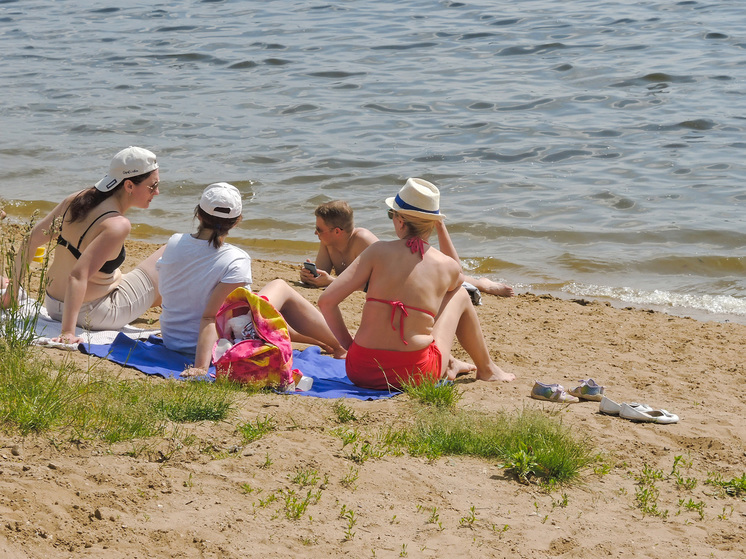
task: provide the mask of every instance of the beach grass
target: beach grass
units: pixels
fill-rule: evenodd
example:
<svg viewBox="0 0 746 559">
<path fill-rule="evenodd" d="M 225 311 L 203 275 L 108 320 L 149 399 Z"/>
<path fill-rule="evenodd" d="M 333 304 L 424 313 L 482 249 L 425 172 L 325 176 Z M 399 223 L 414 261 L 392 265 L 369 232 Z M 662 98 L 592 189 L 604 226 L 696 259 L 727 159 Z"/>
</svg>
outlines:
<svg viewBox="0 0 746 559">
<path fill-rule="evenodd" d="M 90 439 L 114 443 L 165 436 L 174 429 L 174 424 L 229 420 L 241 388 L 229 382 L 176 381 L 156 382 L 152 379 L 122 380 L 109 373 L 99 372 L 92 368 L 81 370 L 65 360 L 54 362 L 35 352 L 3 343 L 0 347 L 0 420 L 6 430 L 14 430 L 23 435 L 53 433 L 71 441 Z M 456 408 L 458 388 L 451 384 L 407 388 L 412 404 L 412 421 L 363 435 L 355 425 L 357 418 L 351 408 L 340 401 L 330 404 L 338 422 L 352 427 L 340 427 L 336 432 L 342 441 L 346 457 L 358 465 L 388 455 L 408 454 L 433 459 L 443 456 L 464 455 L 499 461 L 501 466 L 523 484 L 537 481 L 548 484 L 573 482 L 578 479 L 582 470 L 594 460 L 594 450 L 586 439 L 574 436 L 557 417 L 537 409 L 525 409 L 517 413 L 500 413 L 489 416 L 481 412 Z M 247 445 L 277 430 L 277 421 L 272 415 L 237 424 L 236 431 Z"/>
<path fill-rule="evenodd" d="M 14 348 L 23 350 L 29 347 L 35 335 L 35 329 L 38 318 L 38 312 L 43 304 L 46 288 L 49 282 L 48 271 L 52 240 L 44 248 L 43 255 L 38 260 L 39 266 L 33 265 L 24 255 L 28 239 L 38 217 L 36 212 L 27 223 L 19 227 L 3 228 L 0 240 L 0 276 L 12 277 L 16 264 L 23 269 L 23 278 L 19 289 L 11 289 L 7 296 L 7 302 L 0 315 L 0 335 L 6 344 Z"/>
<path fill-rule="evenodd" d="M 443 381 L 439 382 L 425 381 L 418 384 L 412 383 L 402 383 L 402 391 L 410 397 L 422 404 L 442 408 L 454 408 L 461 398 L 461 393 L 456 383 Z"/>
<path fill-rule="evenodd" d="M 0 347 L 0 420 L 7 431 L 11 427 L 22 435 L 46 433 L 52 431 L 65 434 L 69 440 L 96 439 L 112 443 L 140 438 L 162 436 L 167 430 L 170 423 L 182 423 L 225 420 L 232 411 L 237 392 L 230 385 L 199 382 L 154 382 L 149 379 L 126 381 L 94 370 L 82 371 L 65 360 L 55 362 L 44 358 L 36 352 L 2 343 Z"/>
<path fill-rule="evenodd" d="M 76 406 L 83 394 L 83 387 L 78 383 L 71 381 L 70 369 L 63 364 L 56 369 L 50 361 L 31 357 L 26 347 L 0 340 L 0 420 L 5 430 L 12 426 L 23 435 L 44 432 L 62 427 L 71 422 L 70 413 Z"/>
<path fill-rule="evenodd" d="M 548 485 L 568 483 L 578 480 L 583 469 L 594 461 L 594 449 L 587 439 L 578 437 L 558 419 L 540 410 L 527 408 L 515 413 L 501 413 L 489 415 L 473 410 L 458 410 L 435 408 L 426 413 L 420 413 L 415 424 L 407 429 L 402 438 L 407 449 L 412 455 L 422 455 L 432 458 L 448 455 L 467 455 L 500 461 L 503 468 L 524 484 L 536 480 Z"/>
</svg>

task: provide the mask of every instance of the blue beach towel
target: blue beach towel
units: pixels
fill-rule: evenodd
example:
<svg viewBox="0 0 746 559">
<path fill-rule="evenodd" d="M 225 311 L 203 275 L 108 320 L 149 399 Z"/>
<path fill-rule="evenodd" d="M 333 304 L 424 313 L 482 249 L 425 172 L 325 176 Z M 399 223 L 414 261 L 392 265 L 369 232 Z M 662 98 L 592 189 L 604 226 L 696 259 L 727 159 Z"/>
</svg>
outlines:
<svg viewBox="0 0 746 559">
<path fill-rule="evenodd" d="M 165 347 L 161 338 L 152 336 L 146 340 L 134 340 L 120 333 L 111 344 L 80 344 L 79 349 L 84 353 L 107 359 L 118 364 L 134 368 L 146 374 L 181 380 L 180 373 L 191 363 L 187 357 Z M 338 360 L 326 355 L 322 355 L 318 346 L 311 346 L 302 351 L 293 350 L 293 366 L 298 369 L 306 376 L 313 377 L 313 385 L 311 389 L 303 392 L 299 391 L 290 394 L 323 398 L 354 398 L 364 400 L 386 399 L 399 393 L 361 388 L 350 382 L 346 375 L 344 360 Z M 214 379 L 215 369 L 212 365 L 208 372 Z"/>
</svg>

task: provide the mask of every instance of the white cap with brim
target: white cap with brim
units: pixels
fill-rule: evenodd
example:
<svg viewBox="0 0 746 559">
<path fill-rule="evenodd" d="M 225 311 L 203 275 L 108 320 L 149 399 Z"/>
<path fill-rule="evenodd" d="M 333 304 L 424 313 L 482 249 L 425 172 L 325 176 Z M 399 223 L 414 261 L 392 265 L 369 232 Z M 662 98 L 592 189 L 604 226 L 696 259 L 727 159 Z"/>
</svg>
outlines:
<svg viewBox="0 0 746 559">
<path fill-rule="evenodd" d="M 222 182 L 214 183 L 205 188 L 201 198 L 199 206 L 203 211 L 212 216 L 226 218 L 235 218 L 240 216 L 242 212 L 242 203 L 240 191 L 234 186 L 228 183 Z"/>
<path fill-rule="evenodd" d="M 130 146 L 116 154 L 112 160 L 108 174 L 95 185 L 96 189 L 103 192 L 108 192 L 114 188 L 125 179 L 130 178 L 148 173 L 158 168 L 155 154 L 146 149 L 138 147 Z"/>
<path fill-rule="evenodd" d="M 399 213 L 429 220 L 442 221 L 446 216 L 440 213 L 439 208 L 440 193 L 437 187 L 431 183 L 423 179 L 417 178 L 409 178 L 396 196 L 386 199 L 386 204 L 392 209 Z"/>
</svg>

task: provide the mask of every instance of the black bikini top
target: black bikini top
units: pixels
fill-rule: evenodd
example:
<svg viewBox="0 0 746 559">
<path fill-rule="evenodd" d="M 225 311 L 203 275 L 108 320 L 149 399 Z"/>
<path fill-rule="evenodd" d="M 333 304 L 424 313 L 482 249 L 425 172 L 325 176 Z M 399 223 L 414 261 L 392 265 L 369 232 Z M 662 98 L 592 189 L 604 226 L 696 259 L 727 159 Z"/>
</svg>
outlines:
<svg viewBox="0 0 746 559">
<path fill-rule="evenodd" d="M 102 214 L 95 219 L 84 232 L 81 236 L 76 246 L 74 246 L 62 237 L 62 231 L 60 226 L 60 233 L 57 239 L 57 244 L 66 247 L 76 260 L 80 258 L 81 254 L 79 248 L 84 237 L 94 224 L 102 217 L 111 213 L 119 213 L 114 210 L 112 210 Z M 126 256 L 125 246 L 122 246 L 120 253 L 115 259 L 105 262 L 99 270 L 101 273 L 110 274 L 119 268 L 124 261 Z M 63 214 L 63 224 L 66 214 L 67 208 Z"/>
</svg>

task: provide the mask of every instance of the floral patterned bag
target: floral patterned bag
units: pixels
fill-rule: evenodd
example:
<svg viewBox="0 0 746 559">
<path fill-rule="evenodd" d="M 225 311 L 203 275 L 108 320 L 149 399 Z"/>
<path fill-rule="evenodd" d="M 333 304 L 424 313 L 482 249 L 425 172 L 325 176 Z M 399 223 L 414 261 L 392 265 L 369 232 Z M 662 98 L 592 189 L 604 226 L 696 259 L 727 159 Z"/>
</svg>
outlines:
<svg viewBox="0 0 746 559">
<path fill-rule="evenodd" d="M 213 359 L 217 376 L 226 375 L 232 380 L 261 387 L 271 387 L 284 390 L 301 378 L 301 372 L 292 369 L 292 347 L 287 324 L 282 316 L 266 299 L 255 294 L 245 287 L 240 287 L 230 293 L 216 315 L 216 327 L 219 338 L 225 338 L 227 327 L 226 323 L 232 318 L 250 313 L 253 323 L 256 337 L 238 341 L 221 355 L 215 354 L 220 340 L 213 348 Z"/>
</svg>

